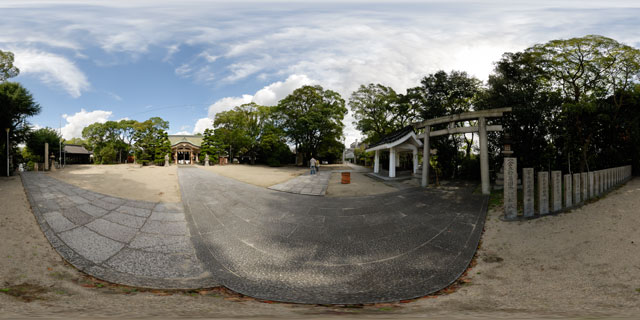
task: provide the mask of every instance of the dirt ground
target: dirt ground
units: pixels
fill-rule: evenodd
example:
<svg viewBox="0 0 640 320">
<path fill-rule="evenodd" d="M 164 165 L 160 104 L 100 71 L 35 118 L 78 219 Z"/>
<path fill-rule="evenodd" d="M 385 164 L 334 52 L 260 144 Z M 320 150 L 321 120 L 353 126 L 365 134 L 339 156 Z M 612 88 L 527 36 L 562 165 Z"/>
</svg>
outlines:
<svg viewBox="0 0 640 320">
<path fill-rule="evenodd" d="M 341 184 L 341 172 L 333 172 L 330 179 L 326 194 L 327 197 L 339 197 L 360 196 L 380 194 L 397 191 L 398 189 L 394 188 L 372 178 L 366 176 L 362 173 L 358 172 L 350 172 L 350 184 Z"/>
<path fill-rule="evenodd" d="M 212 172 L 247 183 L 263 187 L 267 187 L 284 182 L 290 179 L 307 172 L 307 169 L 293 166 L 271 167 L 260 165 L 231 164 L 229 165 L 216 165 L 208 167 L 198 166 L 198 168 Z"/>
<path fill-rule="evenodd" d="M 29 207 L 19 177 L 0 178 L 0 309 L 0 318 L 31 317 L 61 318 L 130 317 L 173 318 L 177 317 L 244 318 L 330 318 L 349 316 L 384 318 L 430 318 L 434 319 L 495 318 L 541 318 L 607 316 L 636 318 L 640 312 L 640 214 L 640 179 L 633 180 L 601 200 L 564 214 L 523 222 L 504 222 L 499 220 L 500 207 L 490 211 L 476 263 L 457 290 L 447 294 L 400 302 L 367 306 L 323 306 L 286 304 L 262 302 L 218 290 L 183 292 L 150 291 L 112 285 L 90 279 L 64 262 L 51 247 L 41 232 Z"/>
<path fill-rule="evenodd" d="M 177 167 L 151 166 L 140 167 L 132 164 L 118 164 L 116 165 L 68 165 L 63 169 L 46 173 L 58 179 L 92 191 L 118 197 L 156 202 L 180 202 L 181 198 L 177 175 Z"/>
</svg>

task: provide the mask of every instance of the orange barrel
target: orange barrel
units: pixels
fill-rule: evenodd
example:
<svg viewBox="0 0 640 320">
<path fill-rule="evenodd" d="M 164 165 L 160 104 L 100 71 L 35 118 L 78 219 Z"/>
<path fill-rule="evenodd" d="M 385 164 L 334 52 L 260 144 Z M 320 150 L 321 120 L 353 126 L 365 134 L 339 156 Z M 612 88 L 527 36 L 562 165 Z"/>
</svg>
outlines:
<svg viewBox="0 0 640 320">
<path fill-rule="evenodd" d="M 350 172 L 342 172 L 342 179 L 341 183 L 344 184 L 350 184 Z"/>
</svg>

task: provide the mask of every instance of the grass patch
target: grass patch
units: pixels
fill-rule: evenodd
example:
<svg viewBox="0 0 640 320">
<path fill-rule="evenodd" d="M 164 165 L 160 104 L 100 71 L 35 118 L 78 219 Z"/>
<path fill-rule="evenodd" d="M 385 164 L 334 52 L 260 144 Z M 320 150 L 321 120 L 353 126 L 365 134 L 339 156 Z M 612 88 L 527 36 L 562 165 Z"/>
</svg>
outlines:
<svg viewBox="0 0 640 320">
<path fill-rule="evenodd" d="M 48 292 L 47 288 L 37 285 L 26 283 L 15 285 L 5 288 L 0 289 L 0 292 L 9 295 L 26 302 L 31 302 L 31 301 L 44 299 L 42 296 Z"/>
</svg>

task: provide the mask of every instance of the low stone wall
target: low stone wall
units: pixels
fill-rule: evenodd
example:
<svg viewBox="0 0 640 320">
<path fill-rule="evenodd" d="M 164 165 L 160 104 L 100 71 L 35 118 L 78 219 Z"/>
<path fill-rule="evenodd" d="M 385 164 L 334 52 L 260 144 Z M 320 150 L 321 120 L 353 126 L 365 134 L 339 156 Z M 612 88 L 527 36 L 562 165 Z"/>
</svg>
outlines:
<svg viewBox="0 0 640 320">
<path fill-rule="evenodd" d="M 542 171 L 535 173 L 533 168 L 523 168 L 522 191 L 522 199 L 518 199 L 518 188 L 517 184 L 518 178 L 517 163 L 515 158 L 505 158 L 504 167 L 504 220 L 510 221 L 534 218 L 564 211 L 568 209 L 580 206 L 590 199 L 598 197 L 630 179 L 632 175 L 632 167 L 629 165 L 588 172 L 568 174 L 563 175 L 561 171 Z M 522 201 L 522 212 L 518 210 L 518 201 Z"/>
</svg>

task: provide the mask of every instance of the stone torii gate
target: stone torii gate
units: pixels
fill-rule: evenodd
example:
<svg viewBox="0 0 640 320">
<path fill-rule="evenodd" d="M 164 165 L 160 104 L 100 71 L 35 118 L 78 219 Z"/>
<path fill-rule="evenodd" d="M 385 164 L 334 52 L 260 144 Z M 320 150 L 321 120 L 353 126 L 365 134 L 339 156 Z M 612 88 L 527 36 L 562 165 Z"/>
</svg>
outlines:
<svg viewBox="0 0 640 320">
<path fill-rule="evenodd" d="M 505 108 L 500 108 L 468 112 L 426 120 L 420 123 L 415 123 L 414 128 L 419 129 L 424 128 L 424 132 L 418 136 L 423 139 L 423 160 L 421 182 L 422 187 L 426 187 L 428 183 L 429 175 L 430 145 L 430 138 L 445 135 L 456 134 L 473 133 L 477 132 L 479 136 L 480 148 L 480 159 L 481 175 L 482 193 L 486 195 L 490 194 L 489 167 L 488 161 L 487 136 L 487 131 L 502 131 L 502 125 L 494 125 L 486 126 L 486 118 L 493 118 L 502 117 L 503 113 L 513 111 L 510 106 Z M 455 122 L 469 121 L 477 120 L 478 126 L 462 127 L 454 127 Z M 433 125 L 448 123 L 448 127 L 442 130 L 430 131 Z"/>
</svg>

